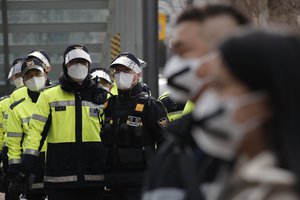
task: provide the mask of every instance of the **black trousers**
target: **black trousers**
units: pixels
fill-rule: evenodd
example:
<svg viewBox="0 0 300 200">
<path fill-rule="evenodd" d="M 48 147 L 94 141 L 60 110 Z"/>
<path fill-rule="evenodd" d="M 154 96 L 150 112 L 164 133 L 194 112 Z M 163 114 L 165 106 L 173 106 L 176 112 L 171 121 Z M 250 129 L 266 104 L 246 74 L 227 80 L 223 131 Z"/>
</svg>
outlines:
<svg viewBox="0 0 300 200">
<path fill-rule="evenodd" d="M 48 196 L 48 200 L 103 200 L 103 192 L 102 188 L 94 187 L 90 187 L 88 188 L 81 188 L 61 189 L 48 189 L 47 192 Z"/>
<path fill-rule="evenodd" d="M 141 200 L 142 186 L 121 186 L 119 187 L 115 187 L 107 188 L 104 192 L 105 195 L 104 200 Z"/>
</svg>

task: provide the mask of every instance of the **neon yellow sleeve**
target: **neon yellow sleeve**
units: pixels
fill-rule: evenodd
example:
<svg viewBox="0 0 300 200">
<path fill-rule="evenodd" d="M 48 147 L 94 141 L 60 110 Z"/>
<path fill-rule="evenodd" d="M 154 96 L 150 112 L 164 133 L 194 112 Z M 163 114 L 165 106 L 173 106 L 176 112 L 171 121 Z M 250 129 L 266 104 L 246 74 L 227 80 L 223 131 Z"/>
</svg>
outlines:
<svg viewBox="0 0 300 200">
<path fill-rule="evenodd" d="M 23 131 L 22 125 L 21 118 L 18 112 L 15 109 L 10 111 L 10 115 L 8 116 L 7 125 L 7 132 L 6 145 L 8 148 L 8 152 L 9 164 L 19 164 L 21 163 L 21 159 L 22 149 L 21 142 L 24 134 Z"/>
<path fill-rule="evenodd" d="M 4 139 L 4 135 L 3 122 L 3 106 L 1 102 L 0 103 L 0 151 L 2 151 L 3 143 Z"/>
<path fill-rule="evenodd" d="M 32 116 L 30 120 L 28 134 L 28 136 L 25 142 L 25 150 L 24 154 L 30 154 L 38 156 L 39 152 L 38 151 L 42 137 L 42 133 L 44 129 L 44 127 L 48 119 L 48 117 L 50 113 L 50 108 L 48 100 L 46 94 L 45 96 L 45 92 L 41 92 L 41 93 L 37 102 Z"/>
</svg>

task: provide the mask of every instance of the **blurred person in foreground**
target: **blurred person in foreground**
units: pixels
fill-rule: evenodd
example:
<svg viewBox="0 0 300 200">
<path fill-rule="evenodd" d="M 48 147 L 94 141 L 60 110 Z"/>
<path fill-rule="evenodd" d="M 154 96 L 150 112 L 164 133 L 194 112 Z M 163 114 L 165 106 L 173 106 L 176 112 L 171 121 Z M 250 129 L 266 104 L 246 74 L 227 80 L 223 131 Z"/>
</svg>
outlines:
<svg viewBox="0 0 300 200">
<path fill-rule="evenodd" d="M 219 47 L 219 57 L 216 61 L 218 68 L 218 72 L 210 90 L 215 95 L 214 108 L 210 114 L 198 121 L 199 128 L 195 130 L 193 136 L 197 145 L 203 148 L 210 154 L 224 158 L 232 163 L 223 167 L 218 176 L 216 183 L 206 187 L 206 199 L 263 200 L 294 200 L 299 199 L 300 164 L 298 155 L 300 138 L 299 131 L 300 93 L 299 69 L 300 61 L 300 36 L 280 31 L 251 30 L 247 29 L 225 41 Z"/>
<path fill-rule="evenodd" d="M 210 79 L 211 70 L 207 67 L 209 63 L 213 61 L 216 56 L 214 50 L 217 46 L 218 42 L 228 36 L 240 26 L 248 24 L 249 20 L 242 14 L 232 7 L 225 5 L 218 4 L 216 5 L 210 5 L 200 8 L 190 8 L 186 10 L 178 17 L 173 40 L 173 50 L 174 54 L 167 63 L 164 72 L 164 74 L 168 80 L 168 84 L 171 97 L 178 102 L 185 102 L 189 99 L 194 102 L 200 99 L 202 103 L 197 110 L 202 116 L 210 110 L 212 96 L 208 95 L 203 99 L 200 94 L 202 93 Z M 215 173 L 222 161 L 206 154 L 203 150 L 196 145 L 192 137 L 192 132 L 196 124 L 193 114 L 190 113 L 171 123 L 168 129 L 168 138 L 158 153 L 150 169 L 146 183 L 143 199 L 147 200 L 168 198 L 171 199 L 199 199 L 201 195 L 199 191 L 191 188 L 196 188 L 204 182 L 211 182 L 214 178 Z M 187 159 L 183 153 L 183 158 L 180 149 L 186 145 L 189 147 L 189 152 L 192 159 Z M 193 173 L 193 169 L 188 168 L 185 166 L 195 166 L 197 172 Z"/>
</svg>

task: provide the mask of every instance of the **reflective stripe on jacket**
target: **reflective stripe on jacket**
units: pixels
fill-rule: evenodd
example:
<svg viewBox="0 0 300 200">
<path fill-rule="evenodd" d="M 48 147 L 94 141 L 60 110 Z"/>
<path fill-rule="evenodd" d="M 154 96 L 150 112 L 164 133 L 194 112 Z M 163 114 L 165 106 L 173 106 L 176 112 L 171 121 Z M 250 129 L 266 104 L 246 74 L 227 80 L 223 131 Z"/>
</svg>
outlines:
<svg viewBox="0 0 300 200">
<path fill-rule="evenodd" d="M 45 187 L 51 188 L 93 186 L 98 186 L 103 180 L 102 172 L 103 160 L 102 162 L 103 149 L 100 137 L 100 126 L 99 122 L 100 106 L 92 103 L 92 87 L 77 94 L 63 90 L 61 85 L 57 85 L 46 90 L 42 91 L 36 105 L 34 113 L 30 121 L 29 130 L 29 135 L 26 141 L 26 149 L 24 154 L 38 155 L 39 146 L 42 139 L 41 132 L 48 131 L 47 142 L 46 168 L 45 181 Z"/>
</svg>

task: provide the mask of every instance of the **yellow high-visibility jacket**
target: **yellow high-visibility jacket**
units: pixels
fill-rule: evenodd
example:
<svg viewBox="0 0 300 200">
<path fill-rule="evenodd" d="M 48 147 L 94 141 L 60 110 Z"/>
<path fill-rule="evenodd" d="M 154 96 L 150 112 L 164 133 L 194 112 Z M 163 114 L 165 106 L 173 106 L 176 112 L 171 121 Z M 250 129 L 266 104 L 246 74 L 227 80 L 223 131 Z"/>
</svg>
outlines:
<svg viewBox="0 0 300 200">
<path fill-rule="evenodd" d="M 9 115 L 7 121 L 7 130 L 6 145 L 8 148 L 8 158 L 9 168 L 21 164 L 21 158 L 24 147 L 24 142 L 28 136 L 28 132 L 29 122 L 35 106 L 38 97 L 38 93 L 28 91 L 20 100 L 16 101 L 10 105 L 10 110 Z M 45 157 L 46 145 L 42 142 L 42 147 L 38 147 L 42 150 L 36 163 L 35 168 L 33 172 L 35 176 L 34 182 L 31 186 L 33 190 L 40 190 L 44 188 L 43 181 L 44 175 L 45 161 Z M 47 138 L 45 133 L 43 141 Z"/>
<path fill-rule="evenodd" d="M 7 117 L 6 110 L 7 107 L 9 107 L 9 96 L 5 96 L 0 99 L 0 151 L 2 151 L 2 147 L 4 146 L 5 136 L 6 138 L 5 134 L 6 136 L 5 132 L 4 127 L 5 126 L 4 121 Z"/>
<path fill-rule="evenodd" d="M 14 102 L 18 101 L 27 95 L 27 88 L 24 86 L 21 87 L 16 89 L 15 89 L 9 97 L 9 102 L 8 100 L 7 105 L 8 106 L 4 107 L 5 116 L 3 120 L 3 130 L 5 134 L 4 133 L 4 137 L 3 144 L 5 145 L 7 129 L 7 120 L 10 113 L 10 104 L 11 106 Z"/>
<path fill-rule="evenodd" d="M 21 162 L 21 157 L 24 146 L 24 142 L 28 136 L 28 132 L 29 122 L 34 110 L 35 104 L 27 93 L 26 94 L 23 98 L 18 101 L 16 101 L 11 105 L 10 106 L 11 110 L 7 120 L 7 132 L 6 145 L 8 148 L 8 152 L 9 164 L 20 164 Z M 45 152 L 43 151 L 47 150 L 45 144 L 41 150 L 41 151 Z"/>
<path fill-rule="evenodd" d="M 163 103 L 167 110 L 169 121 L 172 121 L 177 119 L 181 117 L 186 114 L 190 113 L 194 109 L 194 105 L 191 101 L 187 101 L 185 104 L 181 103 L 178 103 L 174 101 L 169 97 L 169 93 L 168 92 L 164 92 L 159 98 L 159 100 Z"/>
<path fill-rule="evenodd" d="M 31 119 L 29 126 L 29 134 L 25 142 L 25 149 L 23 161 L 25 164 L 27 157 L 39 155 L 39 149 L 42 138 L 42 132 L 48 132 L 47 138 L 46 169 L 44 181 L 46 188 L 74 188 L 81 187 L 98 186 L 102 185 L 104 177 L 103 174 L 103 154 L 104 149 L 101 142 L 100 135 L 100 106 L 96 104 L 92 103 L 93 97 L 93 89 L 97 86 L 92 86 L 78 90 L 67 88 L 62 84 L 58 84 L 41 92 Z"/>
</svg>

